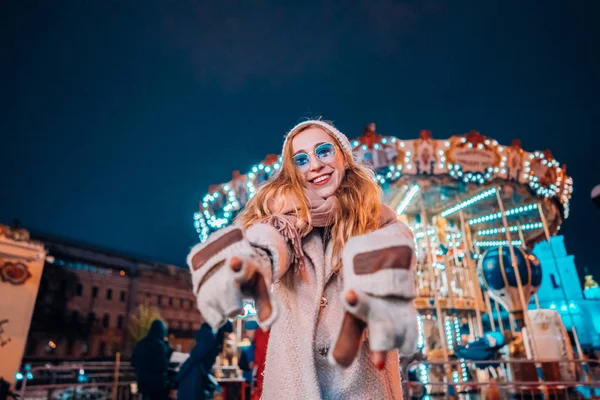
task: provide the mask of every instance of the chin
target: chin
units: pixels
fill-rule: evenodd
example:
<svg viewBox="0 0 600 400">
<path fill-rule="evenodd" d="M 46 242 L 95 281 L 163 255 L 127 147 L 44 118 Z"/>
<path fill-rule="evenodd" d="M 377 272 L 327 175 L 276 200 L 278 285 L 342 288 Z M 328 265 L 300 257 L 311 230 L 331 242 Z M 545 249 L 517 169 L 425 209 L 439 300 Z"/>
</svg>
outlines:
<svg viewBox="0 0 600 400">
<path fill-rule="evenodd" d="M 320 196 L 325 199 L 332 196 L 335 192 L 335 189 L 331 188 L 325 188 L 316 188 L 314 191 Z"/>
<path fill-rule="evenodd" d="M 313 185 L 313 189 L 320 197 L 325 198 L 325 199 L 334 195 L 337 190 L 337 185 L 334 185 L 330 184 L 325 186 L 321 187 Z"/>
</svg>

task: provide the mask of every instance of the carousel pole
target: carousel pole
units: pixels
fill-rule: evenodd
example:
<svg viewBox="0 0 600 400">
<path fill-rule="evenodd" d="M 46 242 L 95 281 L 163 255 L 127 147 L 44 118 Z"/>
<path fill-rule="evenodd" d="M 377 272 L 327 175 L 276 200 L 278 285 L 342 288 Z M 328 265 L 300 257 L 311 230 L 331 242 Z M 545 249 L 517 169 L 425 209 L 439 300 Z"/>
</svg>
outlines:
<svg viewBox="0 0 600 400">
<path fill-rule="evenodd" d="M 452 270 L 452 274 L 455 285 L 456 288 L 462 291 L 462 298 L 466 297 L 467 285 L 465 285 L 465 281 L 464 272 L 466 269 L 463 262 L 458 258 L 458 245 L 456 245 L 459 239 L 452 234 L 450 236 L 450 243 L 452 243 L 453 255 L 453 260 L 454 262 Z"/>
<path fill-rule="evenodd" d="M 449 265 L 451 264 L 447 253 L 444 257 L 445 264 L 445 268 L 443 272 L 445 274 L 448 287 L 448 297 L 453 309 L 455 308 L 454 291 L 452 285 L 453 282 L 456 286 L 455 271 L 454 266 Z"/>
<path fill-rule="evenodd" d="M 522 227 L 520 222 L 517 222 L 518 231 L 520 239 L 524 247 L 525 247 L 525 239 L 523 234 Z M 537 310 L 541 309 L 539 301 L 539 298 L 536 291 L 533 295 L 536 305 Z"/>
<path fill-rule="evenodd" d="M 518 326 L 514 317 L 512 313 L 509 312 L 508 315 L 509 319 L 509 323 L 513 332 L 516 332 L 518 327 Z"/>
<path fill-rule="evenodd" d="M 428 225 L 423 193 L 421 193 L 421 220 L 425 234 L 427 250 L 426 256 L 431 272 L 434 272 L 433 261 L 434 260 L 433 251 L 428 233 Z M 442 319 L 441 307 L 439 303 L 438 293 L 441 291 L 434 289 L 433 295 L 437 316 L 437 320 L 440 337 L 440 342 L 442 343 L 445 362 L 449 362 L 448 351 L 448 347 L 444 333 L 445 331 Z"/>
<path fill-rule="evenodd" d="M 467 270 L 470 277 L 471 285 L 475 296 L 476 306 L 477 326 L 479 330 L 479 335 L 483 336 L 483 330 L 480 307 L 483 304 L 481 287 L 477 277 L 476 269 L 471 259 L 468 254 L 465 254 L 465 258 L 467 266 Z M 468 252 L 472 249 L 472 245 L 470 228 L 467 229 L 464 216 L 462 209 L 459 213 L 463 238 L 465 242 L 465 248 Z M 491 308 L 490 310 L 490 316 L 491 314 Z"/>
<path fill-rule="evenodd" d="M 514 270 L 517 283 L 519 296 L 523 312 L 524 323 L 526 328 L 533 327 L 529 318 L 528 311 L 528 305 L 525 299 L 519 268 L 514 251 L 512 240 L 504 206 L 500 193 L 500 187 L 497 188 L 496 195 L 505 231 L 512 264 Z M 535 336 L 533 330 L 528 333 L 532 341 L 531 352 L 536 368 L 539 381 L 544 381 L 544 375 L 541 363 L 537 359 L 537 345 Z M 548 398 L 547 390 L 543 391 L 544 398 Z"/>
<path fill-rule="evenodd" d="M 476 337 L 474 333 L 475 331 L 475 327 L 474 327 L 472 314 L 469 313 L 467 316 L 467 320 L 469 328 L 470 333 L 469 337 L 469 341 L 473 341 L 477 336 Z"/>
<path fill-rule="evenodd" d="M 439 301 L 438 294 L 441 292 L 435 289 L 433 295 L 434 299 L 434 303 L 436 310 L 437 322 L 440 338 L 440 342 L 442 346 L 444 361 L 444 369 L 446 374 L 446 378 L 451 382 L 455 392 L 456 392 L 453 383 L 451 369 L 449 362 L 449 355 L 448 344 L 444 333 L 445 331 L 443 317 L 444 319 Z M 433 273 L 434 266 L 433 268 L 433 250 L 428 233 L 428 225 L 427 214 L 425 206 L 424 192 L 421 190 L 421 200 L 420 204 L 421 210 L 421 221 L 425 234 L 427 249 L 426 255 L 430 269 Z"/>
<path fill-rule="evenodd" d="M 494 302 L 496 312 L 498 317 L 499 324 L 502 334 L 504 331 L 503 321 L 502 318 L 500 308 L 497 301 Z M 510 325 L 510 329 L 513 334 L 514 332 L 513 327 L 514 326 Z"/>
<path fill-rule="evenodd" d="M 528 304 L 524 297 L 523 287 L 518 266 L 518 263 L 517 263 L 509 227 L 505 213 L 505 209 L 500 194 L 500 188 L 497 189 L 496 195 L 498 203 L 502 217 L 502 221 L 504 226 L 507 241 L 512 265 L 515 271 L 515 276 L 518 288 L 518 292 L 521 305 L 523 312 L 524 322 L 526 327 L 531 326 L 527 312 L 528 308 Z M 535 350 L 534 353 L 534 359 L 535 357 Z"/>
<path fill-rule="evenodd" d="M 491 327 L 494 332 L 496 331 L 495 321 L 491 307 L 491 303 L 488 295 L 485 292 L 485 301 L 486 307 L 488 311 L 488 315 L 490 322 Z"/>
<path fill-rule="evenodd" d="M 571 311 L 568 296 L 564 287 L 564 281 L 562 277 L 553 246 L 551 242 L 551 238 L 544 212 L 543 211 L 541 203 L 538 203 L 538 209 L 544 230 L 545 235 L 548 243 L 550 247 L 553 258 L 554 265 L 561 283 L 560 285 L 563 296 L 566 303 L 567 308 L 569 317 L 571 321 L 572 331 L 576 346 L 578 357 L 581 361 L 583 358 L 583 353 L 580 344 L 578 336 L 574 318 Z"/>
</svg>

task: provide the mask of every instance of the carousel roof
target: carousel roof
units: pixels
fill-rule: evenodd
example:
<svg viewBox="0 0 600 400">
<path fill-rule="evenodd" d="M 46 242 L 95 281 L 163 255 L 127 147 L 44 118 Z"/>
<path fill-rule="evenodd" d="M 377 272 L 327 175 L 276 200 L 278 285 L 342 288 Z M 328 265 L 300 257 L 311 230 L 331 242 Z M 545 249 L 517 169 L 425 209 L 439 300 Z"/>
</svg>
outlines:
<svg viewBox="0 0 600 400">
<path fill-rule="evenodd" d="M 528 152 L 521 147 L 520 141 L 516 140 L 509 146 L 501 145 L 495 140 L 475 132 L 439 139 L 433 138 L 430 131 L 421 131 L 417 139 L 407 140 L 370 132 L 352 141 L 354 155 L 360 161 L 371 165 L 376 172 L 376 178 L 384 190 L 384 202 L 401 214 L 411 217 L 422 214 L 423 210 L 430 216 L 439 216 L 449 219 L 465 218 L 470 226 L 478 232 L 482 244 L 494 245 L 495 236 L 504 233 L 496 195 L 497 191 L 504 203 L 506 216 L 510 218 L 510 231 L 518 229 L 526 241 L 535 241 L 543 235 L 540 214 L 544 216 L 551 232 L 555 232 L 569 213 L 569 202 L 572 191 L 572 180 L 566 173 L 566 166 L 559 163 L 549 150 Z M 200 210 L 194 214 L 195 226 L 203 242 L 212 231 L 228 225 L 234 216 L 256 192 L 257 188 L 280 170 L 280 156 L 270 154 L 261 162 L 251 167 L 246 175 L 234 170 L 232 181 L 211 187 L 200 203 Z M 417 195 L 422 201 L 412 201 Z"/>
</svg>

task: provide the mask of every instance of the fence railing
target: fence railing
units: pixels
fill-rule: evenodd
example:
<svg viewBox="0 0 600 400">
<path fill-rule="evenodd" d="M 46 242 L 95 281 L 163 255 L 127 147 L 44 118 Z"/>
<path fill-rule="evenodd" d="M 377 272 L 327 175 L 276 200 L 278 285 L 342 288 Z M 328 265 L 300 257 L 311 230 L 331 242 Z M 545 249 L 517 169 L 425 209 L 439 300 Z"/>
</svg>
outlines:
<svg viewBox="0 0 600 400">
<path fill-rule="evenodd" d="M 473 361 L 465 360 L 453 360 L 448 362 L 415 362 L 409 365 L 407 369 L 416 380 L 409 380 L 407 372 L 403 374 L 404 389 L 406 394 L 405 399 L 425 399 L 427 395 L 437 399 L 520 399 L 600 399 L 600 365 L 597 361 L 515 360 Z M 23 378 L 19 390 L 22 400 L 73 400 L 77 399 L 102 400 L 136 400 L 140 398 L 135 389 L 135 374 L 131 364 L 110 362 L 98 363 L 86 362 L 52 366 L 34 366 L 28 371 L 32 374 Z"/>
<path fill-rule="evenodd" d="M 483 361 L 454 360 L 447 362 L 412 362 L 406 371 L 412 370 L 413 380 L 408 381 L 408 376 L 403 376 L 405 397 L 419 399 L 429 395 L 437 399 L 545 399 L 600 399 L 600 364 L 596 361 L 570 360 L 499 360 Z"/>
<path fill-rule="evenodd" d="M 73 400 L 77 399 L 96 400 L 112 399 L 117 400 L 136 400 L 141 398 L 137 393 L 134 368 L 128 363 L 112 362 L 83 362 L 58 365 L 33 366 L 24 377 L 20 385 L 19 391 L 21 400 L 51 400 Z"/>
</svg>

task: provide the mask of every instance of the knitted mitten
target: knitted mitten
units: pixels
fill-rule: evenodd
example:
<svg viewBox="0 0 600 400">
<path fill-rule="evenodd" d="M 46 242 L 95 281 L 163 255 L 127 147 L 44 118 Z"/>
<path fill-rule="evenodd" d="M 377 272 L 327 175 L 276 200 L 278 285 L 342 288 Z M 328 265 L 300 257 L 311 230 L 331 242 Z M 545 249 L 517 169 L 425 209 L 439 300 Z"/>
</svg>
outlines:
<svg viewBox="0 0 600 400">
<path fill-rule="evenodd" d="M 359 338 L 363 328 L 367 326 L 370 349 L 374 351 L 386 351 L 398 348 L 401 354 L 411 354 L 415 351 L 418 333 L 417 314 L 413 302 L 415 295 L 413 268 L 415 261 L 415 243 L 409 229 L 401 222 L 371 233 L 351 238 L 347 243 L 342 255 L 343 266 L 344 288 L 342 295 L 342 301 L 347 311 L 338 337 L 329 355 L 330 362 L 346 367 L 352 362 L 359 350 L 360 342 Z M 356 294 L 357 302 L 352 305 L 346 301 L 345 294 L 352 289 Z"/>
<path fill-rule="evenodd" d="M 212 328 L 217 329 L 226 323 L 227 319 L 234 317 L 243 311 L 243 298 L 255 294 L 255 285 L 262 285 L 261 277 L 264 282 L 271 306 L 271 314 L 264 320 L 258 322 L 263 327 L 268 327 L 275 319 L 277 315 L 277 308 L 269 290 L 272 282 L 271 261 L 266 252 L 251 245 L 239 227 L 233 226 L 215 232 L 207 242 L 199 244 L 193 247 L 187 258 L 187 263 L 191 272 L 194 291 L 196 295 L 198 309 Z M 241 267 L 237 272 L 230 267 L 233 256 L 240 259 L 242 263 Z"/>
</svg>

